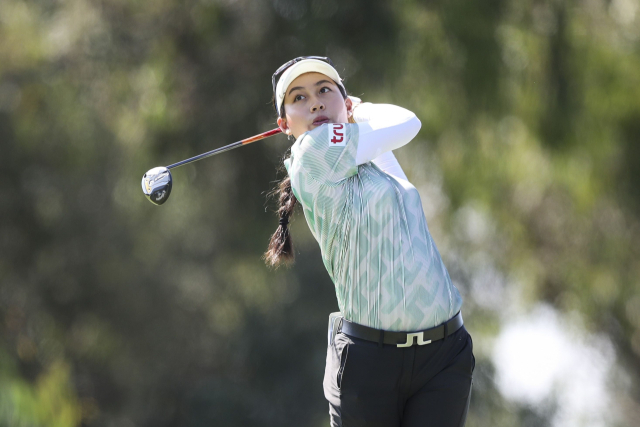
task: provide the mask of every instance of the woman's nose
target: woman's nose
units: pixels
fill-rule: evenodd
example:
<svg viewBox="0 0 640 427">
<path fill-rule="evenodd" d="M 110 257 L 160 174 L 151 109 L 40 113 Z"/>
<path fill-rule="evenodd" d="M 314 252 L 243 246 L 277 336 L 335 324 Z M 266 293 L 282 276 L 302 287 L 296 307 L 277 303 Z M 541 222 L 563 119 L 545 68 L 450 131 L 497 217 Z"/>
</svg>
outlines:
<svg viewBox="0 0 640 427">
<path fill-rule="evenodd" d="M 324 110 L 325 108 L 324 104 L 318 101 L 314 103 L 311 108 L 311 112 L 315 112 L 319 110 Z"/>
</svg>

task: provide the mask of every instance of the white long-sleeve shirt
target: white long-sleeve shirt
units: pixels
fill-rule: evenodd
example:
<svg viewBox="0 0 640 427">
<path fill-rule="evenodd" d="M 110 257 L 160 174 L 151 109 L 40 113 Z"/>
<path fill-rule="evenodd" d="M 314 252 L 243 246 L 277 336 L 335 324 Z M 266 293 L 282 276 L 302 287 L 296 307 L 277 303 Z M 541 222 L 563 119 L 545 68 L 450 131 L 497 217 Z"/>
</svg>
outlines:
<svg viewBox="0 0 640 427">
<path fill-rule="evenodd" d="M 357 100 L 358 104 L 354 111 L 354 119 L 360 128 L 360 139 L 365 142 L 359 144 L 356 159 L 357 164 L 362 164 L 371 161 L 385 172 L 401 179 L 408 180 L 392 151 L 411 141 L 419 131 L 421 124 L 418 118 L 411 111 L 393 105 L 385 104 L 360 103 L 356 98 L 351 98 Z"/>
</svg>

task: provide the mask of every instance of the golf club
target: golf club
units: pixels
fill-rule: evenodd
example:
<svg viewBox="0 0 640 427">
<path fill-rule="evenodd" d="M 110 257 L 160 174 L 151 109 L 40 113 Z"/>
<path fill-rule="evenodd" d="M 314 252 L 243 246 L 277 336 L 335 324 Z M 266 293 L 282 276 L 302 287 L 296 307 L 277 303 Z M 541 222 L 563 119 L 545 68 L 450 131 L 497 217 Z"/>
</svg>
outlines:
<svg viewBox="0 0 640 427">
<path fill-rule="evenodd" d="M 143 193 L 154 205 L 161 205 L 166 202 L 171 192 L 172 186 L 172 178 L 170 169 L 194 162 L 250 143 L 278 134 L 282 132 L 280 128 L 277 128 L 228 145 L 170 165 L 165 167 L 156 167 L 151 169 L 143 175 L 142 182 Z"/>
</svg>

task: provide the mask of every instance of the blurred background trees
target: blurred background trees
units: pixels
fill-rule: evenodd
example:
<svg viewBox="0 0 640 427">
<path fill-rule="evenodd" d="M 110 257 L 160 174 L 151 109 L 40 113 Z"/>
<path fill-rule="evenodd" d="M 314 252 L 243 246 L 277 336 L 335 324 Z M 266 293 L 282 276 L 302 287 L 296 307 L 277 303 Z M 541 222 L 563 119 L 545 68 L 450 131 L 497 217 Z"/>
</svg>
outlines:
<svg viewBox="0 0 640 427">
<path fill-rule="evenodd" d="M 396 153 L 407 174 L 420 191 L 431 232 L 463 297 L 465 321 L 474 338 L 477 363 L 468 426 L 631 426 L 640 423 L 640 4 L 639 0 L 400 1 L 336 0 L 37 1 L 3 0 L 0 4 L 0 393 L 0 426 L 235 426 L 328 425 L 327 405 L 322 393 L 328 312 L 337 310 L 333 286 L 324 270 L 317 245 L 299 212 L 293 226 L 298 259 L 293 269 L 269 271 L 260 258 L 278 222 L 266 194 L 284 174 L 280 164 L 290 143 L 282 135 L 175 171 L 172 199 L 159 209 L 144 200 L 139 183 L 143 173 L 153 166 L 169 164 L 275 127 L 269 77 L 280 64 L 299 55 L 328 55 L 334 60 L 351 94 L 372 102 L 395 103 L 415 111 L 424 124 L 418 138 Z"/>
</svg>

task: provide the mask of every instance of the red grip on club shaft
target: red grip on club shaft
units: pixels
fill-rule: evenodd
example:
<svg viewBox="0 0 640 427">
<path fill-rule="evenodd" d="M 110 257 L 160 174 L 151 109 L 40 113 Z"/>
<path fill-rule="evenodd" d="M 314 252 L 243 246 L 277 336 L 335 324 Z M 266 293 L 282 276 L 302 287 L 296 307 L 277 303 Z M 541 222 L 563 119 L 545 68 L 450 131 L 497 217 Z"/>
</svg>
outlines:
<svg viewBox="0 0 640 427">
<path fill-rule="evenodd" d="M 279 128 L 275 128 L 275 129 L 259 134 L 241 141 L 242 145 L 244 145 L 263 139 L 277 134 L 282 132 L 283 131 Z"/>
</svg>

